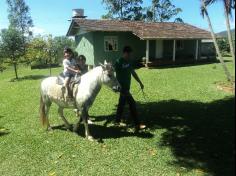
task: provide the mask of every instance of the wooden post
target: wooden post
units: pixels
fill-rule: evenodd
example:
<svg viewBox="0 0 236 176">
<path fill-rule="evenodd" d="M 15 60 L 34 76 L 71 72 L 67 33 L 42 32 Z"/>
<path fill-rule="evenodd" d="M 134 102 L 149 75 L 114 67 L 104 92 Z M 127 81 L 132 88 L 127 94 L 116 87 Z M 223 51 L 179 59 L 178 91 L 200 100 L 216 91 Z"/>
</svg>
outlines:
<svg viewBox="0 0 236 176">
<path fill-rule="evenodd" d="M 196 40 L 196 48 L 195 55 L 195 59 L 197 62 L 199 55 L 199 40 Z"/>
<path fill-rule="evenodd" d="M 176 60 L 176 40 L 174 40 L 173 43 L 173 62 L 177 61 Z"/>
<path fill-rule="evenodd" d="M 149 40 L 146 40 L 146 64 L 148 67 L 149 59 Z"/>
</svg>

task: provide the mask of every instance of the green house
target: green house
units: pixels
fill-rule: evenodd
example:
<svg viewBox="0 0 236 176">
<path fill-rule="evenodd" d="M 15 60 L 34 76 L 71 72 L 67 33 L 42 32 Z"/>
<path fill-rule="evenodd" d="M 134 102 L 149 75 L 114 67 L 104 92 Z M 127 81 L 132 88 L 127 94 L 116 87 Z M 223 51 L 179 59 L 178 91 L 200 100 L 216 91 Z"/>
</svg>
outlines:
<svg viewBox="0 0 236 176">
<path fill-rule="evenodd" d="M 106 60 L 114 63 L 117 58 L 121 57 L 123 47 L 127 45 L 133 47 L 133 57 L 136 61 L 145 63 L 147 66 L 152 65 L 156 66 L 161 65 L 177 63 L 181 63 L 181 64 L 207 60 L 212 58 L 216 58 L 216 55 L 212 41 L 207 44 L 202 42 L 202 41 L 211 39 L 211 34 L 207 31 L 185 23 L 149 23 L 137 21 L 104 20 L 93 20 L 82 18 L 73 18 L 70 27 L 66 36 L 74 36 L 77 46 L 76 50 L 78 53 L 86 56 L 88 65 L 97 65 L 104 62 Z M 204 51 L 204 58 L 202 55 L 202 51 Z"/>
</svg>

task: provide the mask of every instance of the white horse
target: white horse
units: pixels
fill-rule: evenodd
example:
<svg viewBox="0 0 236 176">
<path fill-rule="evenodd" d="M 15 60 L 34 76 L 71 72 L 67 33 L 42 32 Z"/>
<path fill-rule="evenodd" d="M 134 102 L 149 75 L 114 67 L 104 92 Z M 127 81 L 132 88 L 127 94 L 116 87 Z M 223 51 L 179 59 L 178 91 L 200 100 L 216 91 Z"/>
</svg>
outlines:
<svg viewBox="0 0 236 176">
<path fill-rule="evenodd" d="M 90 140 L 94 140 L 89 131 L 88 124 L 88 112 L 100 90 L 103 84 L 107 85 L 111 88 L 119 88 L 120 86 L 115 76 L 113 67 L 105 61 L 104 65 L 95 68 L 81 77 L 80 83 L 75 85 L 73 91 L 73 95 L 75 99 L 75 103 L 69 103 L 64 100 L 64 94 L 63 90 L 61 86 L 57 84 L 57 77 L 50 77 L 43 80 L 41 84 L 41 89 L 40 112 L 40 117 L 43 125 L 47 124 L 47 130 L 51 129 L 48 117 L 51 104 L 54 103 L 58 105 L 58 112 L 64 123 L 67 129 L 70 129 L 70 125 L 63 114 L 63 110 L 66 108 L 73 109 L 78 109 L 77 113 L 78 119 L 77 123 L 74 126 L 72 131 L 77 132 L 80 123 L 82 118 L 85 128 L 85 136 Z M 79 114 L 80 111 L 80 116 Z"/>
</svg>

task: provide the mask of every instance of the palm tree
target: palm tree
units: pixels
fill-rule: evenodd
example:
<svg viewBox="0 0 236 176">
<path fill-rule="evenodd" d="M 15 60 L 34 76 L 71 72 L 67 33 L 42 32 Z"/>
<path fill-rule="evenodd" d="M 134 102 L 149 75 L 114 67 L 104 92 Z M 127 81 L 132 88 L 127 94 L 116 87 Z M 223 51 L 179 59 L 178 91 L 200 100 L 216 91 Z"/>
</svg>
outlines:
<svg viewBox="0 0 236 176">
<path fill-rule="evenodd" d="M 218 1 L 223 3 L 224 5 L 224 11 L 226 22 L 228 36 L 229 46 L 230 44 L 230 49 L 234 64 L 235 64 L 235 49 L 233 44 L 233 40 L 231 31 L 230 22 L 230 16 L 232 16 L 232 10 L 235 9 L 235 0 L 206 0 L 205 3 L 207 7 L 209 5 L 215 3 Z"/>
<path fill-rule="evenodd" d="M 216 51 L 222 66 L 227 78 L 227 80 L 233 82 L 233 79 L 224 61 L 217 42 L 216 36 L 213 29 L 211 20 L 208 13 L 206 1 L 208 0 L 201 0 L 201 8 L 202 16 L 207 18 L 208 24 L 211 32 L 212 38 L 213 39 Z"/>
</svg>

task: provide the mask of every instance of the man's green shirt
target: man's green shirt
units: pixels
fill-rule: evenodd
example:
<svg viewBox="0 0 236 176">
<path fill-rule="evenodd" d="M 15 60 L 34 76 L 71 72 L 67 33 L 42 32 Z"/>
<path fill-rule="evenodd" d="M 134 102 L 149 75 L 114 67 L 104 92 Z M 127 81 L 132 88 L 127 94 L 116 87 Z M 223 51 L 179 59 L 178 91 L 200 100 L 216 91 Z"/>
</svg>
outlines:
<svg viewBox="0 0 236 176">
<path fill-rule="evenodd" d="M 130 89 L 131 81 L 131 77 L 133 69 L 132 63 L 129 61 L 127 61 L 123 58 L 121 58 L 117 60 L 115 66 L 116 73 L 117 79 L 119 82 L 123 91 L 129 91 Z"/>
</svg>

